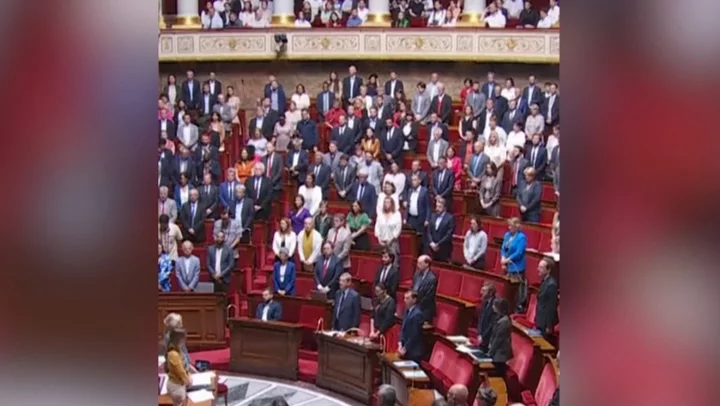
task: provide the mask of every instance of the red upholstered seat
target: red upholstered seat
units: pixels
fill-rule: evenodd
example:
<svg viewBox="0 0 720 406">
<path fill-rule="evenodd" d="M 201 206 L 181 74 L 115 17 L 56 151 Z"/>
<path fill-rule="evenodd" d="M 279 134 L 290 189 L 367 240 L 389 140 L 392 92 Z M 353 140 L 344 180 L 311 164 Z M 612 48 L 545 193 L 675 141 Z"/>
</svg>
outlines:
<svg viewBox="0 0 720 406">
<path fill-rule="evenodd" d="M 526 406 L 542 406 L 549 405 L 550 402 L 558 385 L 556 374 L 552 364 L 549 360 L 546 360 L 543 368 L 536 388 L 534 394 L 529 390 L 523 391 L 521 395 L 522 401 Z"/>
<path fill-rule="evenodd" d="M 554 212 L 552 209 L 543 207 L 541 210 L 541 216 L 540 223 L 549 225 L 553 223 L 552 222 L 554 216 Z"/>
<path fill-rule="evenodd" d="M 298 361 L 298 379 L 302 381 L 307 382 L 314 383 L 317 377 L 318 369 L 318 365 L 316 361 L 312 361 L 300 358 Z"/>
<path fill-rule="evenodd" d="M 299 359 L 307 360 L 317 362 L 318 358 L 318 354 L 317 351 L 315 351 L 304 349 L 303 350 L 302 348 L 298 350 L 298 355 Z"/>
<path fill-rule="evenodd" d="M 296 277 L 295 286 L 296 297 L 310 297 L 310 292 L 315 289 L 314 279 L 310 277 Z"/>
<path fill-rule="evenodd" d="M 524 314 L 515 314 L 510 317 L 518 323 L 528 328 L 534 328 L 534 324 L 535 316 L 537 305 L 537 295 L 533 294 L 529 296 L 527 309 Z"/>
<path fill-rule="evenodd" d="M 486 252 L 486 261 L 485 270 L 489 272 L 497 273 L 501 273 L 500 260 L 500 254 L 498 249 L 494 247 L 488 246 Z"/>
<path fill-rule="evenodd" d="M 204 360 L 210 362 L 210 367 L 212 370 L 225 371 L 229 370 L 230 348 L 226 346 L 226 348 L 216 350 L 192 352 L 189 354 L 190 358 L 193 363 L 199 360 Z"/>
<path fill-rule="evenodd" d="M 464 238 L 457 235 L 453 237 L 452 245 L 451 258 L 451 262 L 456 263 L 464 264 L 465 262 L 463 247 L 464 245 Z"/>
<path fill-rule="evenodd" d="M 398 343 L 400 338 L 400 332 L 401 324 L 395 323 L 385 334 L 386 349 L 385 347 L 386 352 L 393 352 L 397 351 L 398 347 Z"/>
<path fill-rule="evenodd" d="M 541 200 L 547 202 L 555 202 L 557 197 L 555 194 L 555 191 L 553 186 L 552 183 L 543 183 L 542 185 L 542 189 Z"/>
<path fill-rule="evenodd" d="M 380 268 L 382 263 L 380 257 L 374 256 L 361 256 L 359 257 L 353 257 L 352 260 L 353 275 L 363 280 L 368 281 L 371 283 L 374 281 L 376 272 Z"/>
<path fill-rule="evenodd" d="M 400 279 L 401 285 L 405 284 L 409 284 L 416 268 L 416 257 L 401 255 L 400 262 Z"/>
<path fill-rule="evenodd" d="M 463 276 L 462 283 L 459 295 L 460 299 L 473 303 L 479 303 L 481 296 L 481 288 L 485 281 L 480 275 L 464 274 Z"/>
<path fill-rule="evenodd" d="M 512 339 L 513 358 L 507 362 L 508 367 L 508 372 L 506 381 L 511 398 L 520 398 L 522 392 L 527 389 L 531 389 L 537 381 L 537 375 L 542 363 L 542 358 L 539 352 L 539 349 L 531 338 L 517 331 L 512 331 Z"/>
<path fill-rule="evenodd" d="M 538 250 L 539 251 L 543 253 L 550 252 L 551 250 L 551 246 L 552 236 L 551 232 L 547 231 L 548 232 L 541 232 L 540 235 L 540 240 Z"/>
<path fill-rule="evenodd" d="M 538 230 L 536 229 L 526 228 L 522 231 L 525 233 L 527 240 L 527 248 L 532 249 L 538 249 L 540 240 L 540 234 Z"/>
<path fill-rule="evenodd" d="M 443 335 L 452 335 L 456 333 L 459 315 L 459 308 L 451 304 L 437 299 L 436 308 L 436 314 L 433 323 L 436 330 Z"/>
<path fill-rule="evenodd" d="M 227 400 L 228 392 L 228 388 L 226 384 L 222 383 L 217 383 L 216 388 L 217 395 L 223 398 L 225 403 L 223 404 L 228 405 L 228 398 Z"/>
<path fill-rule="evenodd" d="M 370 333 L 371 317 L 369 313 L 362 313 L 360 319 L 360 323 L 359 328 L 361 331 L 360 335 L 365 336 L 369 336 Z"/>
<path fill-rule="evenodd" d="M 459 295 L 462 281 L 462 274 L 453 271 L 438 267 L 433 268 L 438 279 L 437 293 L 439 293 L 448 296 L 455 297 Z"/>
<path fill-rule="evenodd" d="M 398 291 L 395 298 L 396 300 L 396 314 L 401 316 L 400 317 L 402 318 L 406 310 L 404 300 L 404 291 Z M 408 288 L 410 287 L 405 287 Z"/>
<path fill-rule="evenodd" d="M 526 254 L 526 267 L 525 276 L 527 280 L 529 285 L 534 286 L 539 286 L 541 281 L 537 270 L 541 258 L 535 255 Z"/>
<path fill-rule="evenodd" d="M 434 387 L 444 394 L 454 383 L 450 375 L 450 371 L 455 368 L 459 354 L 456 350 L 441 340 L 437 340 L 431 353 L 429 361 L 423 361 L 421 365 L 428 375 Z"/>
</svg>

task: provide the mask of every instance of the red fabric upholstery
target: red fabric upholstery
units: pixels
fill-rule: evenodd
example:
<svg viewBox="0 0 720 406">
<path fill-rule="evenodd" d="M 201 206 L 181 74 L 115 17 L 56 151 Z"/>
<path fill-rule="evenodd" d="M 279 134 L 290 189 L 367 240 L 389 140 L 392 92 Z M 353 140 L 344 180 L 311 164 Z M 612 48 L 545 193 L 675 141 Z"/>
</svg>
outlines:
<svg viewBox="0 0 720 406">
<path fill-rule="evenodd" d="M 535 402 L 539 405 L 548 405 L 551 401 L 558 384 L 556 375 L 552 365 L 550 362 L 546 362 L 541 373 L 535 393 Z"/>
<path fill-rule="evenodd" d="M 500 255 L 497 249 L 493 247 L 488 247 L 486 251 L 485 264 L 485 270 L 489 272 L 500 273 L 499 268 L 500 270 Z"/>
<path fill-rule="evenodd" d="M 400 332 L 401 324 L 395 323 L 385 334 L 386 348 L 386 352 L 393 352 L 397 351 L 398 347 L 398 343 L 400 338 Z"/>
<path fill-rule="evenodd" d="M 365 336 L 369 336 L 370 332 L 371 321 L 371 317 L 369 313 L 361 313 L 359 329 L 362 331 L 361 335 Z"/>
<path fill-rule="evenodd" d="M 456 297 L 459 295 L 462 281 L 462 274 L 461 274 L 436 267 L 434 269 L 435 273 L 439 280 L 438 281 L 437 293 L 439 293 L 447 296 Z"/>
<path fill-rule="evenodd" d="M 437 300 L 436 307 L 436 314 L 433 323 L 438 332 L 444 335 L 452 335 L 456 333 L 457 329 L 459 314 L 460 309 L 456 306 L 441 300 Z"/>
<path fill-rule="evenodd" d="M 541 281 L 538 272 L 538 267 L 540 260 L 539 256 L 534 255 L 526 254 L 526 267 L 525 276 L 527 279 L 529 285 L 534 286 L 539 286 Z"/>
<path fill-rule="evenodd" d="M 557 197 L 555 194 L 555 192 L 554 188 L 552 184 L 543 183 L 542 185 L 542 189 L 541 200 L 547 202 L 555 202 Z"/>
<path fill-rule="evenodd" d="M 406 282 L 411 282 L 414 272 L 416 268 L 416 263 L 417 257 L 405 256 L 401 255 L 400 262 L 400 277 L 399 279 L 401 283 Z"/>
<path fill-rule="evenodd" d="M 317 377 L 318 370 L 318 366 L 317 362 L 306 360 L 302 358 L 298 360 L 298 376 L 299 380 L 306 382 L 314 383 Z"/>
<path fill-rule="evenodd" d="M 399 290 L 396 294 L 396 314 L 400 315 L 402 316 L 406 310 L 404 300 L 404 291 Z"/>
<path fill-rule="evenodd" d="M 527 228 L 522 231 L 525 233 L 527 240 L 527 248 L 534 249 L 538 249 L 540 240 L 540 234 L 538 230 L 534 229 Z"/>
<path fill-rule="evenodd" d="M 508 368 L 507 382 L 508 388 L 508 393 L 514 398 L 520 398 L 522 391 L 533 388 L 534 382 L 537 382 L 537 372 L 541 367 L 542 359 L 538 349 L 531 338 L 517 331 L 512 331 L 512 339 L 513 358 L 507 362 Z"/>
<path fill-rule="evenodd" d="M 460 298 L 466 301 L 473 303 L 478 303 L 481 298 L 481 288 L 485 281 L 482 277 L 478 276 L 470 275 L 463 275 L 463 279 L 459 295 Z"/>
<path fill-rule="evenodd" d="M 511 316 L 513 320 L 524 326 L 528 328 L 534 328 L 534 323 L 537 305 L 537 297 L 534 293 L 529 297 L 527 310 L 524 314 L 514 315 Z"/>
<path fill-rule="evenodd" d="M 296 276 L 295 286 L 296 296 L 299 297 L 310 297 L 310 292 L 315 289 L 315 285 L 313 277 L 306 277 Z"/>
<path fill-rule="evenodd" d="M 216 350 L 192 352 L 189 354 L 190 358 L 193 363 L 198 360 L 205 360 L 210 362 L 211 369 L 221 371 L 225 371 L 229 370 L 230 350 L 231 348 L 227 347 L 222 349 Z"/>
<path fill-rule="evenodd" d="M 552 222 L 554 215 L 553 209 L 543 207 L 541 210 L 541 216 L 540 223 L 549 225 L 553 223 Z"/>
<path fill-rule="evenodd" d="M 538 250 L 539 251 L 543 253 L 550 252 L 551 250 L 551 246 L 552 236 L 551 232 L 545 232 L 540 234 L 540 240 Z"/>
</svg>

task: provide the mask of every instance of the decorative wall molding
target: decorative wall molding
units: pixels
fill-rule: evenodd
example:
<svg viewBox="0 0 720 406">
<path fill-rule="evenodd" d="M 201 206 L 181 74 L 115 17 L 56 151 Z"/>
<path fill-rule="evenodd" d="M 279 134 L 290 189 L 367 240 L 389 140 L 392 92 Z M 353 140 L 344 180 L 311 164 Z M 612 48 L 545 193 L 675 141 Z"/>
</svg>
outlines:
<svg viewBox="0 0 720 406">
<path fill-rule="evenodd" d="M 162 31 L 159 38 L 159 62 L 196 61 L 235 61 L 272 60 L 278 58 L 275 52 L 274 34 L 285 33 L 288 39 L 287 52 L 282 58 L 292 60 L 410 60 L 547 63 L 559 63 L 560 37 L 558 30 L 542 30 L 440 29 L 285 29 L 218 31 Z"/>
</svg>

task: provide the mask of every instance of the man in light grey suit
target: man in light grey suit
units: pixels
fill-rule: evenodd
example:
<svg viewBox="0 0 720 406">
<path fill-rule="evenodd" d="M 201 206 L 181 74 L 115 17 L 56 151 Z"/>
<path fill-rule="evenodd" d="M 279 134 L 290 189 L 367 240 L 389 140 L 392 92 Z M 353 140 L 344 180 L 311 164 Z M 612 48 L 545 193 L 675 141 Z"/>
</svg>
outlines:
<svg viewBox="0 0 720 406">
<path fill-rule="evenodd" d="M 427 155 L 430 166 L 435 170 L 438 166 L 438 160 L 442 157 L 444 157 L 449 146 L 448 142 L 442 138 L 442 128 L 435 128 L 433 131 L 432 136 L 428 144 Z"/>
<path fill-rule="evenodd" d="M 200 261 L 198 257 L 192 254 L 193 248 L 193 244 L 189 241 L 185 241 L 182 246 L 183 255 L 176 260 L 175 267 L 175 275 L 180 287 L 183 292 L 191 292 L 195 290 L 199 282 L 200 270 Z"/>
<path fill-rule="evenodd" d="M 345 214 L 338 213 L 334 215 L 333 226 L 329 231 L 326 241 L 331 243 L 333 247 L 333 252 L 341 263 L 344 270 L 349 270 L 351 267 L 351 262 L 349 254 L 352 243 L 351 232 L 345 225 Z"/>
<path fill-rule="evenodd" d="M 158 211 L 158 216 L 166 213 L 169 217 L 171 223 L 175 223 L 178 215 L 178 211 L 176 202 L 168 197 L 169 190 L 166 186 L 162 186 L 159 188 Z"/>
<path fill-rule="evenodd" d="M 213 107 L 213 111 L 219 114 L 220 116 L 226 131 L 231 131 L 231 124 L 233 117 L 231 106 L 226 103 L 224 94 L 219 94 L 217 97 L 217 102 Z"/>
<path fill-rule="evenodd" d="M 426 85 L 421 81 L 417 86 L 417 92 L 412 101 L 412 111 L 415 115 L 417 121 L 423 124 L 426 124 L 429 118 L 429 112 L 431 100 L 430 96 L 426 89 Z"/>
<path fill-rule="evenodd" d="M 221 232 L 215 235 L 215 244 L 208 247 L 207 252 L 207 261 L 206 266 L 214 285 L 214 292 L 227 292 L 232 275 L 232 270 L 234 266 L 234 262 L 232 250 L 225 246 L 225 235 Z"/>
<path fill-rule="evenodd" d="M 329 143 L 329 152 L 324 154 L 323 159 L 323 163 L 331 168 L 333 172 L 339 167 L 340 157 L 344 154 L 338 151 L 337 144 L 334 140 Z"/>
<path fill-rule="evenodd" d="M 473 84 L 472 89 L 467 95 L 465 103 L 466 106 L 471 106 L 473 110 L 473 115 L 476 119 L 479 116 L 485 105 L 486 97 L 481 91 L 479 82 L 475 81 Z"/>
<path fill-rule="evenodd" d="M 485 172 L 486 166 L 490 161 L 489 157 L 484 152 L 484 141 L 479 140 L 474 143 L 473 147 L 474 153 L 469 162 L 467 170 L 469 179 L 476 188 L 480 185 L 483 176 Z"/>
<path fill-rule="evenodd" d="M 189 114 L 186 114 L 183 118 L 183 122 L 178 125 L 177 132 L 177 138 L 181 144 L 190 150 L 194 151 L 197 145 L 199 138 L 199 133 L 198 128 L 195 124 L 191 123 L 191 119 Z"/>
<path fill-rule="evenodd" d="M 340 158 L 339 165 L 333 174 L 334 185 L 340 198 L 345 199 L 356 178 L 356 167 L 349 165 L 347 156 L 343 154 Z"/>
</svg>

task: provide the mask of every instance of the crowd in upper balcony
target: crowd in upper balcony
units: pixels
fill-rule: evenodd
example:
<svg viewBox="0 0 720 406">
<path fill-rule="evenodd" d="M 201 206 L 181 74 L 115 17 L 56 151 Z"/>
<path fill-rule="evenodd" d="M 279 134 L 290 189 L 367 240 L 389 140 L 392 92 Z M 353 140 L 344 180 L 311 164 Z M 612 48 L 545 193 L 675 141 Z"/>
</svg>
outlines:
<svg viewBox="0 0 720 406">
<path fill-rule="evenodd" d="M 534 28 L 547 29 L 559 26 L 560 16 L 560 7 L 557 0 L 549 0 L 548 8 L 536 9 L 530 0 L 495 0 L 489 2 L 482 16 L 482 24 L 489 28 L 515 28 L 530 29 Z M 400 28 L 413 27 L 455 27 L 463 18 L 463 0 L 391 0 L 389 7 L 392 19 L 392 26 Z M 371 13 L 365 0 L 307 0 L 302 3 L 302 8 L 296 10 L 294 26 L 298 28 L 325 27 L 330 28 L 365 26 Z M 273 3 L 266 0 L 218 0 L 213 2 L 207 2 L 206 7 L 201 14 L 202 28 L 207 29 L 258 28 L 269 27 L 273 10 Z"/>
</svg>

